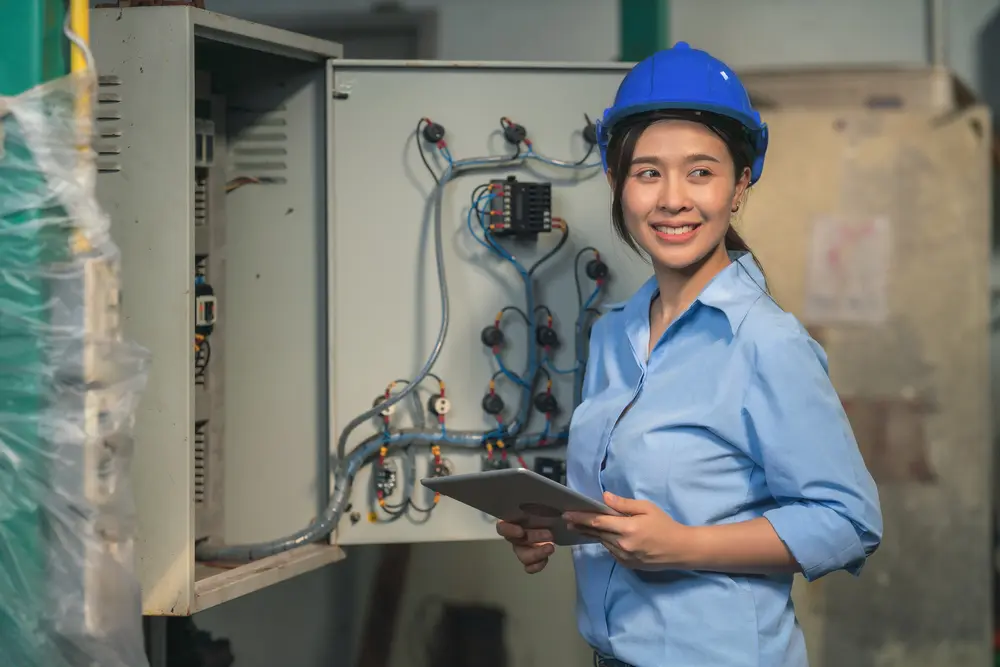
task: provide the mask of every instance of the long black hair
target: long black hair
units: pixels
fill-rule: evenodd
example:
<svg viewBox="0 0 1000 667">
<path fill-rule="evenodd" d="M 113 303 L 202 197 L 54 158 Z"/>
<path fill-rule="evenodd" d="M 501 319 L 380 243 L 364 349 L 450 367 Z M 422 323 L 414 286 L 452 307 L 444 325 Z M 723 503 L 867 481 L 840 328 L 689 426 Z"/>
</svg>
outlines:
<svg viewBox="0 0 1000 667">
<path fill-rule="evenodd" d="M 750 135 L 746 128 L 736 120 L 715 113 L 683 110 L 653 110 L 627 118 L 613 130 L 608 144 L 607 161 L 612 177 L 613 198 L 611 208 L 612 226 L 616 236 L 638 254 L 642 255 L 642 251 L 628 232 L 622 202 L 622 197 L 637 143 L 641 135 L 650 125 L 663 120 L 686 120 L 704 125 L 717 134 L 726 144 L 734 164 L 735 177 L 738 181 L 753 162 L 754 150 Z M 724 240 L 726 251 L 743 251 L 749 253 L 763 274 L 763 267 L 747 243 L 731 224 L 726 233 Z"/>
</svg>

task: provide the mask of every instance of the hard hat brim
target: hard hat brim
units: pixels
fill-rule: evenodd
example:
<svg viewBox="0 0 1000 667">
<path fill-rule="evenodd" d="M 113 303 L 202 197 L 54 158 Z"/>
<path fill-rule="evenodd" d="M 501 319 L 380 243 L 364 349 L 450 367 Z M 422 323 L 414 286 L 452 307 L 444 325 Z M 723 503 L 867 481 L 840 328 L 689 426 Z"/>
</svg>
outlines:
<svg viewBox="0 0 1000 667">
<path fill-rule="evenodd" d="M 743 113 L 736 111 L 730 107 L 706 103 L 700 103 L 688 101 L 679 101 L 665 100 L 663 101 L 652 101 L 619 109 L 609 109 L 602 123 L 604 131 L 609 134 L 614 131 L 614 127 L 630 117 L 651 111 L 668 110 L 703 112 L 712 113 L 735 120 L 745 127 L 751 134 L 759 132 L 763 126 L 758 116 Z"/>
</svg>

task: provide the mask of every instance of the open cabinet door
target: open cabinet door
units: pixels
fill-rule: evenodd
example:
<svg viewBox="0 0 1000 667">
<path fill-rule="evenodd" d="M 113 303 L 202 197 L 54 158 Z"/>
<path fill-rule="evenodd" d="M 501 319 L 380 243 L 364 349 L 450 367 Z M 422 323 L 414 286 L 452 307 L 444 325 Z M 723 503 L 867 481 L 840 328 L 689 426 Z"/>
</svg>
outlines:
<svg viewBox="0 0 1000 667">
<path fill-rule="evenodd" d="M 587 323 L 576 333 L 581 310 L 628 297 L 649 275 L 649 269 L 612 237 L 609 210 L 610 195 L 597 149 L 589 150 L 582 131 L 609 106 L 628 65 L 544 65 L 493 63 L 333 61 L 332 220 L 329 234 L 331 429 L 332 453 L 342 472 L 364 460 L 376 462 L 358 469 L 335 539 L 343 544 L 495 539 L 495 520 L 447 499 L 438 501 L 418 481 L 435 473 L 434 445 L 441 445 L 441 466 L 453 473 L 474 472 L 490 466 L 538 466 L 558 478 L 566 453 L 559 440 L 573 408 L 576 358 L 585 356 Z M 440 207 L 440 255 L 447 291 L 447 334 L 431 373 L 389 416 L 388 456 L 378 463 L 384 423 L 381 417 L 354 422 L 387 393 L 398 393 L 419 372 L 438 343 L 443 314 L 435 225 L 435 182 L 452 159 L 500 158 L 516 151 L 503 137 L 503 119 L 524 126 L 536 155 L 575 164 L 561 167 L 531 156 L 520 166 L 483 167 L 450 180 L 442 191 Z M 469 208 L 486 184 L 512 177 L 525 190 L 512 201 L 512 215 L 550 208 L 555 227 L 530 239 L 500 238 L 506 258 L 484 246 L 479 219 Z M 558 340 L 547 361 L 526 321 L 546 327 L 549 315 Z M 588 248 L 597 248 L 611 276 L 592 299 L 596 283 L 586 275 L 585 264 L 595 257 Z M 446 152 L 419 136 L 423 117 L 443 126 Z M 557 407 L 549 422 L 534 404 L 535 394 L 545 394 L 548 378 Z M 498 324 L 505 338 L 495 354 L 480 336 L 508 306 Z M 518 384 L 531 362 L 543 366 L 542 380 L 532 393 Z M 557 252 L 530 276 L 534 293 L 529 297 L 515 260 L 526 269 L 552 251 Z M 496 416 L 483 409 L 492 381 L 504 408 Z M 441 420 L 431 412 L 433 399 L 441 394 L 440 379 L 450 408 Z M 569 228 L 567 241 L 556 251 L 561 239 L 560 220 Z M 515 438 L 501 435 L 526 420 Z M 396 447 L 401 436 L 414 443 L 408 448 Z M 334 472 L 333 489 L 346 488 Z"/>
</svg>

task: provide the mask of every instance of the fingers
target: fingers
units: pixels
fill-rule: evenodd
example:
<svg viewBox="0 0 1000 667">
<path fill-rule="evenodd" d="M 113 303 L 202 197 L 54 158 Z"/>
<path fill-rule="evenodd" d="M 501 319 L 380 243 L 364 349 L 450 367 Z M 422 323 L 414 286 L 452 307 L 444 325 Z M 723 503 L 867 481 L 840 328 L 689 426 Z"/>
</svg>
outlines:
<svg viewBox="0 0 1000 667">
<path fill-rule="evenodd" d="M 525 538 L 526 530 L 519 525 L 503 521 L 499 521 L 496 525 L 496 532 L 502 537 L 510 541 L 523 541 Z"/>
<path fill-rule="evenodd" d="M 548 561 L 547 558 L 543 560 L 538 562 L 531 565 L 526 565 L 524 569 L 526 573 L 530 574 L 534 574 L 542 571 L 547 565 Z"/>
<path fill-rule="evenodd" d="M 609 539 L 611 536 L 607 533 L 602 532 L 588 527 L 577 524 L 568 524 L 567 527 L 574 532 L 601 540 Z"/>
<path fill-rule="evenodd" d="M 496 527 L 497 533 L 512 543 L 526 545 L 549 542 L 553 542 L 553 536 L 549 530 L 541 529 L 526 529 L 521 526 L 507 522 L 499 521 Z"/>
<path fill-rule="evenodd" d="M 554 539 L 552 534 L 549 530 L 541 529 L 527 529 L 525 532 L 525 541 L 530 544 L 551 543 Z"/>
<path fill-rule="evenodd" d="M 630 561 L 630 557 L 615 543 L 607 539 L 602 539 L 601 542 L 604 547 L 608 550 L 615 559 L 621 563 L 626 563 Z"/>
<path fill-rule="evenodd" d="M 628 517 L 617 517 L 592 513 L 581 513 L 571 512 L 563 515 L 563 519 L 566 521 L 570 528 L 575 530 L 587 528 L 605 533 L 623 535 L 628 528 Z"/>
<path fill-rule="evenodd" d="M 541 545 L 521 546 L 514 546 L 514 552 L 519 561 L 524 565 L 525 571 L 531 574 L 541 571 L 547 564 L 549 558 L 554 552 L 555 547 L 551 544 L 539 544 Z"/>
<path fill-rule="evenodd" d="M 512 544 L 514 552 L 528 574 L 534 574 L 543 570 L 547 565 L 549 556 L 554 553 L 555 547 L 552 543 L 553 537 L 549 530 L 539 529 L 526 529 L 521 526 L 507 522 L 499 521 L 496 527 L 497 533 Z"/>
</svg>

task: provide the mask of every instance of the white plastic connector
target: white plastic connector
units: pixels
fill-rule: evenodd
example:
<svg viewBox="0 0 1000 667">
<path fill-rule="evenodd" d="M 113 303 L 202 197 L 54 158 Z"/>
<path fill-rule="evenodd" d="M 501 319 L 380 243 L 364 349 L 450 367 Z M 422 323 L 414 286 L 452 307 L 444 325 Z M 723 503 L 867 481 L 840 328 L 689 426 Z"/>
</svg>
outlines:
<svg viewBox="0 0 1000 667">
<path fill-rule="evenodd" d="M 432 402 L 432 411 L 437 415 L 443 416 L 449 413 L 451 408 L 451 403 L 449 399 L 442 396 L 435 397 Z"/>
<path fill-rule="evenodd" d="M 217 317 L 217 308 L 216 297 L 213 295 L 203 295 L 196 297 L 196 326 L 200 327 L 211 326 L 215 324 Z"/>
<path fill-rule="evenodd" d="M 394 404 L 382 409 L 379 414 L 383 417 L 390 417 L 394 414 L 396 407 L 395 403 Z M 373 403 L 373 407 L 376 407 L 381 404 L 385 402 L 386 399 L 380 397 L 376 399 Z"/>
</svg>

